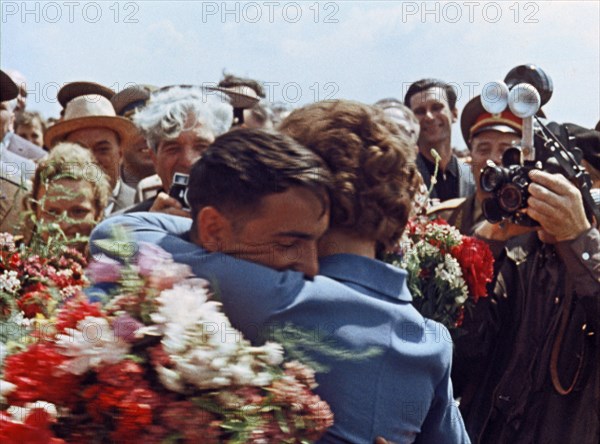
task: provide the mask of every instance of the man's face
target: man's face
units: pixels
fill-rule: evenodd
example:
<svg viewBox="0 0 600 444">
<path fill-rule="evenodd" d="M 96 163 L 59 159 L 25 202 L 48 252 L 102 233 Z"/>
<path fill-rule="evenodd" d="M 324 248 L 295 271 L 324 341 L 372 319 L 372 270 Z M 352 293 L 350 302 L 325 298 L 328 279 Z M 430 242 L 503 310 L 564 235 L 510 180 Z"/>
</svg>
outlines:
<svg viewBox="0 0 600 444">
<path fill-rule="evenodd" d="M 16 129 L 16 134 L 34 144 L 38 146 L 43 146 L 43 130 L 40 125 L 38 121 L 36 121 L 30 125 L 20 124 Z"/>
<path fill-rule="evenodd" d="M 264 197 L 256 211 L 241 222 L 227 219 L 219 238 L 213 243 L 206 241 L 204 247 L 210 251 L 218 251 L 279 270 L 291 269 L 302 272 L 309 277 L 315 276 L 318 272 L 317 240 L 327 231 L 329 220 L 329 211 L 323 211 L 323 202 L 311 191 L 301 187 L 292 187 L 286 191 Z M 206 228 L 198 223 L 200 233 Z M 200 234 L 199 239 L 207 239 Z"/>
<path fill-rule="evenodd" d="M 110 178 L 111 186 L 115 187 L 119 178 L 120 174 L 119 168 L 122 154 L 117 134 L 113 131 L 107 128 L 84 128 L 70 133 L 67 137 L 67 141 L 75 143 L 89 149 L 92 153 L 97 163 Z"/>
<path fill-rule="evenodd" d="M 146 177 L 155 174 L 155 169 L 150 152 L 151 151 L 147 144 L 146 140 L 140 132 L 137 132 L 135 136 L 131 137 L 123 147 L 123 162 L 129 165 L 130 169 L 141 177 Z"/>
<path fill-rule="evenodd" d="M 420 127 L 420 132 L 418 142 L 419 148 L 426 149 L 437 146 L 441 143 L 450 142 L 451 134 L 451 125 L 456 120 L 457 114 L 457 108 L 450 109 L 444 89 L 439 87 L 434 87 L 418 93 L 414 95 L 410 98 L 410 107 L 419 121 Z"/>
<path fill-rule="evenodd" d="M 162 181 L 164 190 L 168 191 L 171 186 L 174 173 L 180 173 L 189 174 L 192 166 L 202 155 L 214 140 L 214 136 L 213 132 L 200 122 L 196 126 L 189 130 L 182 131 L 176 139 L 168 140 L 164 140 L 159 143 L 156 153 L 151 152 L 152 159 L 157 173 Z"/>
<path fill-rule="evenodd" d="M 502 161 L 502 157 L 505 151 L 512 146 L 517 145 L 521 137 L 514 133 L 506 133 L 494 130 L 490 130 L 479 133 L 471 139 L 471 156 L 472 160 L 471 165 L 477 189 L 477 195 L 480 200 L 490 197 L 488 193 L 484 193 L 480 188 L 480 181 L 481 169 L 485 167 L 488 159 L 493 161 L 497 165 L 501 165 Z"/>
<path fill-rule="evenodd" d="M 0 141 L 4 138 L 5 134 L 12 131 L 15 117 L 10 105 L 10 102 L 6 101 L 0 103 Z"/>
</svg>

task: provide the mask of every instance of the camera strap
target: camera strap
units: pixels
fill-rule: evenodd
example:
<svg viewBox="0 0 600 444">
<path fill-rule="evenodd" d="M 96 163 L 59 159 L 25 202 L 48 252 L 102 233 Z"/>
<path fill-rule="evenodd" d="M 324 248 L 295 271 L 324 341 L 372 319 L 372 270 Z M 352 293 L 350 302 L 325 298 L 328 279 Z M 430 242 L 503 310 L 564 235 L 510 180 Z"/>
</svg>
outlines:
<svg viewBox="0 0 600 444">
<path fill-rule="evenodd" d="M 551 380 L 555 390 L 561 395 L 569 395 L 573 390 L 578 380 L 585 361 L 585 346 L 581 352 L 581 356 L 580 361 L 572 380 L 566 388 L 561 383 L 558 371 L 558 362 L 563 340 L 565 336 L 572 310 L 572 304 L 574 291 L 572 281 L 567 273 L 565 285 L 565 298 L 563 301 L 562 313 L 558 332 L 552 347 L 550 365 Z"/>
</svg>

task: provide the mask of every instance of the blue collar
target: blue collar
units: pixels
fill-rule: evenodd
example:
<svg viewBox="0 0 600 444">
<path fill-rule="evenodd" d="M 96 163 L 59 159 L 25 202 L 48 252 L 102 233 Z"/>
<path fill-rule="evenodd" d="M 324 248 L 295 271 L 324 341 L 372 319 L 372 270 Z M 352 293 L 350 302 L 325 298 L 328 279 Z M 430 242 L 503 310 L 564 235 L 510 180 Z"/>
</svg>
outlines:
<svg viewBox="0 0 600 444">
<path fill-rule="evenodd" d="M 366 288 L 371 292 L 404 302 L 412 302 L 412 297 L 407 287 L 407 273 L 406 271 L 380 261 L 361 256 L 350 254 L 336 254 L 329 256 L 323 257 L 319 259 L 320 269 L 319 274 L 329 277 L 337 281 L 348 282 Z"/>
</svg>

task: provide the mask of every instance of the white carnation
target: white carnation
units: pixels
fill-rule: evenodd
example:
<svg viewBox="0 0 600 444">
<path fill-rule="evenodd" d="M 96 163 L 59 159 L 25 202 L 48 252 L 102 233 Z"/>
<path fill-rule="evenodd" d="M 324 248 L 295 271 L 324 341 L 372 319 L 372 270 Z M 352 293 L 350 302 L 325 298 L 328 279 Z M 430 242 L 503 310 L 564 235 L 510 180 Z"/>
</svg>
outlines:
<svg viewBox="0 0 600 444">
<path fill-rule="evenodd" d="M 1 276 L 0 274 L 0 291 L 4 291 L 10 293 L 15 293 L 21 288 L 21 284 L 18 278 L 18 273 L 15 271 L 11 271 L 5 270 Z"/>
<path fill-rule="evenodd" d="M 122 360 L 129 352 L 130 346 L 127 342 L 117 336 L 105 318 L 87 317 L 77 323 L 77 329 L 66 329 L 65 334 L 57 335 L 56 347 L 62 355 L 73 358 L 62 364 L 61 368 L 69 373 L 80 375 L 92 368 L 96 368 L 105 364 L 113 364 Z"/>
</svg>

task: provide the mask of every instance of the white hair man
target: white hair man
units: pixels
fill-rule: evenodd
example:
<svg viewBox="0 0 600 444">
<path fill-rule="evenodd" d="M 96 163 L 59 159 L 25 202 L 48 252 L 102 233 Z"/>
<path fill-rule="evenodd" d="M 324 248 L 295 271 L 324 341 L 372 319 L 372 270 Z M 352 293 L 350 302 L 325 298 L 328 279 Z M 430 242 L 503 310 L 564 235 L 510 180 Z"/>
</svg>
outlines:
<svg viewBox="0 0 600 444">
<path fill-rule="evenodd" d="M 125 212 L 145 211 L 160 212 L 189 217 L 189 211 L 185 210 L 180 202 L 167 194 L 170 188 L 175 173 L 189 174 L 192 166 L 213 141 L 216 137 L 230 130 L 233 118 L 233 110 L 227 98 L 219 92 L 206 90 L 198 86 L 177 85 L 160 89 L 152 93 L 148 102 L 133 116 L 133 120 L 144 136 L 150 148 L 150 155 L 162 184 L 162 191 L 158 195 L 130 208 Z"/>
</svg>

